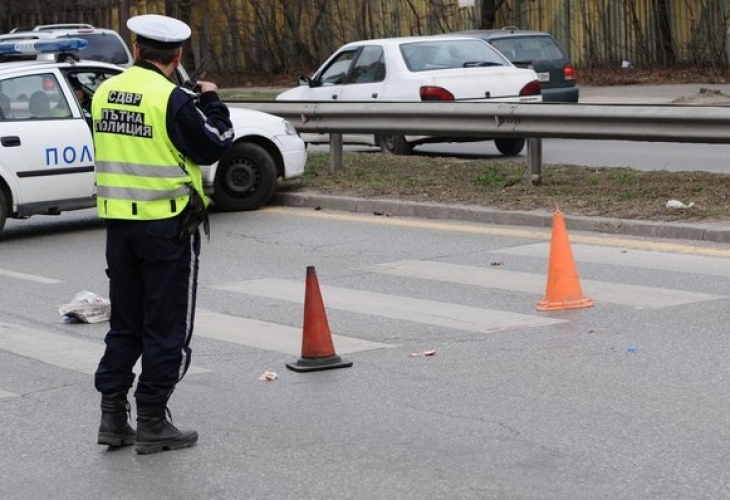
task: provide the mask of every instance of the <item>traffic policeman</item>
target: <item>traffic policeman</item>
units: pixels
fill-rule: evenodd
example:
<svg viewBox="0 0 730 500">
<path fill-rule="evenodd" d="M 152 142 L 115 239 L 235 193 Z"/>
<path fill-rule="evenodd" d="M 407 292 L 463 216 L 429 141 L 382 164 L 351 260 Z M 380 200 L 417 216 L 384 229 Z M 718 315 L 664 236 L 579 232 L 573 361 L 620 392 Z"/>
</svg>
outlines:
<svg viewBox="0 0 730 500">
<path fill-rule="evenodd" d="M 109 330 L 105 338 L 106 348 L 95 375 L 95 387 L 101 394 L 101 420 L 97 443 L 114 447 L 135 444 L 135 452 L 144 454 L 193 446 L 198 440 L 197 431 L 180 431 L 168 419 L 167 401 L 190 365 L 190 342 L 193 331 L 201 237 L 199 227 L 202 223 L 207 232 L 207 199 L 204 193 L 199 165 L 218 162 L 230 147 L 234 136 L 227 106 L 219 100 L 215 83 L 197 81 L 198 100 L 170 80 L 181 61 L 182 42 L 191 36 L 189 25 L 169 17 L 151 14 L 130 18 L 126 26 L 137 35 L 133 49 L 135 65 L 100 85 L 92 100 L 93 131 L 96 161 L 97 205 L 99 216 L 105 220 L 107 270 L 112 308 Z M 141 356 L 142 368 L 134 394 L 137 408 L 137 431 L 129 425 L 127 393 L 134 383 L 133 367 Z"/>
</svg>

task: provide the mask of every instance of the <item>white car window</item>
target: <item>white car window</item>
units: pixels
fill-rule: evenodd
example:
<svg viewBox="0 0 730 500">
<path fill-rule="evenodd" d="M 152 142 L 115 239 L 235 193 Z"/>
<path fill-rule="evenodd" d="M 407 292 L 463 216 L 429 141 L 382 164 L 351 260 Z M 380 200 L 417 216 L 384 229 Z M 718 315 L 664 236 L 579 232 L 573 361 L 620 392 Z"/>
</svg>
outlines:
<svg viewBox="0 0 730 500">
<path fill-rule="evenodd" d="M 3 93 L 0 86 L 0 120 L 4 120 L 12 113 L 11 108 L 11 103 L 10 99 L 7 95 Z"/>
<path fill-rule="evenodd" d="M 382 81 L 385 77 L 384 53 L 381 46 L 370 45 L 364 47 L 357 58 L 351 76 L 350 83 L 369 83 Z"/>
<path fill-rule="evenodd" d="M 488 66 L 499 66 L 510 65 L 504 56 L 482 41 L 476 40 L 452 40 L 406 43 L 400 46 L 400 50 L 407 67 L 412 72 L 469 67 Z"/>
<path fill-rule="evenodd" d="M 323 71 L 317 80 L 319 84 L 323 86 L 334 85 L 340 85 L 346 82 L 348 73 L 356 52 L 354 50 L 340 53 Z"/>
<path fill-rule="evenodd" d="M 82 114 L 87 121 L 90 127 L 92 123 L 91 116 L 91 99 L 98 88 L 104 81 L 120 73 L 103 68 L 85 68 L 75 69 L 63 73 L 74 93 L 76 103 L 80 108 Z"/>
<path fill-rule="evenodd" d="M 3 120 L 12 121 L 34 119 L 55 119 L 70 118 L 72 114 L 68 101 L 60 89 L 59 83 L 54 74 L 48 73 L 23 76 L 5 79 L 0 82 L 0 106 L 3 112 Z"/>
<path fill-rule="evenodd" d="M 74 78 L 87 90 L 94 93 L 100 85 L 106 80 L 121 73 L 119 72 L 114 72 L 107 69 L 84 68 L 82 69 L 75 69 L 66 74 L 67 78 Z"/>
</svg>

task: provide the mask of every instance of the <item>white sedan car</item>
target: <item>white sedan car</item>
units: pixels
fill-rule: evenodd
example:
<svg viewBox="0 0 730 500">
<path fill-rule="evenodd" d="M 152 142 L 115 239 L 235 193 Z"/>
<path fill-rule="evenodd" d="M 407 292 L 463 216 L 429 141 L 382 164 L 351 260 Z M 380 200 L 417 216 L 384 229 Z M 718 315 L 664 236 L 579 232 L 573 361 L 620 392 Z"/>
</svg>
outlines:
<svg viewBox="0 0 730 500">
<path fill-rule="evenodd" d="M 384 101 L 477 101 L 500 102 L 541 102 L 540 85 L 537 75 L 533 70 L 516 68 L 507 58 L 483 40 L 471 37 L 438 35 L 367 40 L 348 43 L 331 55 L 312 77 L 299 77 L 299 86 L 279 94 L 277 100 L 300 101 L 357 101 L 361 102 Z M 430 142 L 461 142 L 479 140 L 474 138 L 389 135 L 353 135 L 345 134 L 342 142 L 378 146 L 384 151 L 399 154 L 409 154 L 415 145 Z M 495 143 L 500 152 L 506 155 L 517 155 L 523 150 L 525 138 L 495 138 Z M 330 140 L 327 134 L 302 134 L 306 143 L 325 143 Z"/>
<path fill-rule="evenodd" d="M 101 62 L 68 60 L 61 62 L 35 60 L 35 50 L 61 50 L 80 41 L 72 38 L 62 40 L 0 43 L 0 56 L 27 54 L 27 59 L 0 63 L 0 230 L 8 218 L 25 218 L 38 214 L 56 215 L 64 211 L 95 207 L 94 151 L 88 113 L 77 97 L 72 86 L 79 86 L 89 98 L 101 82 L 123 71 L 121 67 Z M 241 108 L 230 108 L 235 134 L 235 144 L 220 162 L 202 167 L 205 189 L 210 193 L 216 209 L 229 211 L 256 209 L 267 202 L 275 190 L 278 179 L 290 179 L 303 174 L 307 156 L 304 142 L 290 123 L 273 115 Z"/>
</svg>

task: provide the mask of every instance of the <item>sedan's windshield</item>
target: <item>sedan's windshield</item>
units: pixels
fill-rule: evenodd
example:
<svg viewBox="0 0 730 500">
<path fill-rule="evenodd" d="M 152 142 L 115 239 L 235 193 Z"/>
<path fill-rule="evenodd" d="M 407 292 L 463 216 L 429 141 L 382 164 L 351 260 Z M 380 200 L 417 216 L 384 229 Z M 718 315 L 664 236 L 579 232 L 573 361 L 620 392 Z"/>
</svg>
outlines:
<svg viewBox="0 0 730 500">
<path fill-rule="evenodd" d="M 446 40 L 406 43 L 400 46 L 401 53 L 408 69 L 413 72 L 456 68 L 511 65 L 502 55 L 487 44 L 480 40 L 473 40 Z"/>
</svg>

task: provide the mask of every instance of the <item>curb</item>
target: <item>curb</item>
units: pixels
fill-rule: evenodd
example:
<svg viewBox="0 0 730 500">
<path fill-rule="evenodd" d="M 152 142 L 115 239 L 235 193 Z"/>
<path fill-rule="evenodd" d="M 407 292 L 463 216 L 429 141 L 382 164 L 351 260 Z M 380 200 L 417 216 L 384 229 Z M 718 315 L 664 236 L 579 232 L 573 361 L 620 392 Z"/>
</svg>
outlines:
<svg viewBox="0 0 730 500">
<path fill-rule="evenodd" d="M 528 226 L 542 228 L 551 228 L 554 213 L 545 211 L 506 211 L 474 206 L 403 201 L 387 199 L 372 199 L 327 195 L 311 192 L 292 193 L 288 192 L 279 192 L 274 194 L 269 203 L 273 205 L 321 209 L 348 212 L 363 213 L 386 212 L 391 215 L 395 216 L 519 226 Z M 631 236 L 702 241 L 721 243 L 730 243 L 730 222 L 692 223 L 672 223 L 583 216 L 570 216 L 564 213 L 566 222 L 572 230 Z"/>
</svg>

